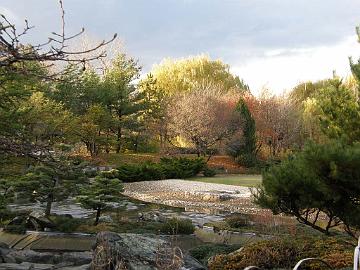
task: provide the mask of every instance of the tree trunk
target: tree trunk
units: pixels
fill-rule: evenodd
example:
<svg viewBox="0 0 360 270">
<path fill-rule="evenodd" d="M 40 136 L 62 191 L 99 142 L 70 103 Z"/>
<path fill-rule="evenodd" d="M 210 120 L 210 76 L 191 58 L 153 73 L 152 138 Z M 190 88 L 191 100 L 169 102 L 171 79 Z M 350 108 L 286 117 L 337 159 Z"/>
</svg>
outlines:
<svg viewBox="0 0 360 270">
<path fill-rule="evenodd" d="M 120 153 L 121 149 L 121 128 L 118 128 L 117 133 L 117 138 L 116 149 L 116 153 Z"/>
<path fill-rule="evenodd" d="M 45 212 L 45 216 L 50 216 L 51 210 L 53 199 L 52 200 L 52 195 L 48 195 L 46 207 Z"/>
<path fill-rule="evenodd" d="M 99 220 L 101 212 L 101 208 L 99 207 L 98 206 L 96 216 L 94 224 L 94 226 L 98 225 Z"/>
</svg>

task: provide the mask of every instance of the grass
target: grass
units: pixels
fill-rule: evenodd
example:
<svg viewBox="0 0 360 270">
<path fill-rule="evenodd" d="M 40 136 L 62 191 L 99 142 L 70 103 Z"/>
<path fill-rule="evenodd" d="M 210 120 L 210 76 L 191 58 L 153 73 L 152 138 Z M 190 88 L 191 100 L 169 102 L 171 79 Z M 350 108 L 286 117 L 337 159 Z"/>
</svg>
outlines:
<svg viewBox="0 0 360 270">
<path fill-rule="evenodd" d="M 217 175 L 213 177 L 195 177 L 185 180 L 192 181 L 196 181 L 208 183 L 224 184 L 231 185 L 240 186 L 251 187 L 255 187 L 261 184 L 262 180 L 262 176 L 260 175 L 251 175 L 238 174 L 234 175 Z"/>
</svg>

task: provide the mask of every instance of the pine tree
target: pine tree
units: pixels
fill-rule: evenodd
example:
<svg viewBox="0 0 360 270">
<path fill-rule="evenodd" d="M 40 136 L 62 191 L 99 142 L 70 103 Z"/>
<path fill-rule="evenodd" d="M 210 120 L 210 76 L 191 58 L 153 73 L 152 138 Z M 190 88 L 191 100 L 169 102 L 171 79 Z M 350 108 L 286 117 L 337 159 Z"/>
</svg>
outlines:
<svg viewBox="0 0 360 270">
<path fill-rule="evenodd" d="M 97 225 L 102 211 L 110 207 L 109 204 L 111 202 L 118 202 L 121 198 L 121 193 L 123 190 L 123 185 L 121 181 L 116 178 L 110 179 L 101 175 L 97 175 L 90 184 L 90 185 L 85 187 L 81 190 L 81 194 L 78 198 L 78 200 L 84 208 L 96 210 L 96 216 L 95 220 L 94 225 Z"/>
<path fill-rule="evenodd" d="M 255 121 L 250 112 L 244 100 L 240 99 L 235 109 L 239 114 L 243 122 L 242 127 L 242 134 L 241 139 L 237 137 L 230 141 L 227 146 L 229 155 L 233 156 L 238 162 L 244 165 L 249 167 L 254 166 L 256 162 L 256 158 L 257 146 Z"/>
</svg>

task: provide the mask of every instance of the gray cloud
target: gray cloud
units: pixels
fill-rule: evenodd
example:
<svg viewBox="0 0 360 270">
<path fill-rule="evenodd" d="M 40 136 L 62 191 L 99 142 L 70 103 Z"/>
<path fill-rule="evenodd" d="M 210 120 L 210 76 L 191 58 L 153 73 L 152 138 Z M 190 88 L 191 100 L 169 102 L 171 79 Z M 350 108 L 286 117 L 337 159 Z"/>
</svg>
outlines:
<svg viewBox="0 0 360 270">
<path fill-rule="evenodd" d="M 202 53 L 206 53 L 215 58 L 221 58 L 230 64 L 244 63 L 266 55 L 268 51 L 279 50 L 281 54 L 297 54 L 293 49 L 309 48 L 336 44 L 353 34 L 355 25 L 360 23 L 360 2 L 355 0 L 244 0 L 113 0 L 64 0 L 67 19 L 67 30 L 74 33 L 84 25 L 90 34 L 103 38 L 109 37 L 116 32 L 125 43 L 128 51 L 145 66 L 145 71 L 149 69 L 154 62 L 158 62 L 165 57 L 178 57 Z M 50 32 L 59 29 L 59 11 L 56 0 L 2 0 L 0 6 L 8 10 L 21 19 L 27 18 L 37 27 L 30 38 L 35 41 L 44 40 Z"/>
</svg>

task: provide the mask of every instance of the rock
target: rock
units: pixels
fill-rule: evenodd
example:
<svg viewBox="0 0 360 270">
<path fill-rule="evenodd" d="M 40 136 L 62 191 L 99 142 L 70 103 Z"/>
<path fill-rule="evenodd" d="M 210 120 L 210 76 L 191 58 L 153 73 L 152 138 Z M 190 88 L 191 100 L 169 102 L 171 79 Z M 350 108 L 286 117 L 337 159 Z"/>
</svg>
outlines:
<svg viewBox="0 0 360 270">
<path fill-rule="evenodd" d="M 75 266 L 87 264 L 91 263 L 92 257 L 92 252 L 67 252 L 63 253 L 41 252 L 36 252 L 32 250 L 13 250 L 4 256 L 4 262 L 8 263 L 12 263 L 17 262 L 17 263 L 24 262 L 36 263 L 51 264 L 57 264 L 62 262 L 66 262 L 68 266 L 69 265 L 75 265 Z"/>
<path fill-rule="evenodd" d="M 53 258 L 54 254 L 47 252 L 41 253 L 30 250 L 13 250 L 7 254 L 4 258 L 5 262 L 8 263 L 14 263 L 12 262 L 20 263 L 24 262 L 37 263 L 46 264 L 53 263 Z"/>
<path fill-rule="evenodd" d="M 43 212 L 35 211 L 34 211 L 29 214 L 29 220 L 36 223 L 35 227 L 36 226 L 37 226 L 41 229 L 39 230 L 43 230 L 46 228 L 54 228 L 55 226 L 55 225 L 48 217 L 47 218 Z"/>
<path fill-rule="evenodd" d="M 90 264 L 92 259 L 92 252 L 66 252 L 68 253 L 63 253 L 60 259 L 61 259 L 61 261 L 71 262 L 74 265 L 81 265 Z"/>
<path fill-rule="evenodd" d="M 2 263 L 6 262 L 5 259 L 5 258 L 10 252 L 11 251 L 8 245 L 4 243 L 0 242 L 0 263 Z M 12 262 L 16 262 L 13 260 L 9 261 Z"/>
<path fill-rule="evenodd" d="M 104 258 L 105 253 L 111 255 L 113 267 L 120 264 L 125 265 L 126 269 L 133 270 L 152 270 L 159 269 L 157 266 L 166 264 L 168 260 L 172 261 L 174 253 L 180 257 L 182 255 L 178 248 L 174 250 L 171 247 L 168 241 L 157 236 L 152 235 L 150 236 L 134 234 L 118 234 L 110 232 L 101 232 L 97 235 L 96 244 L 94 248 L 95 255 L 92 264 L 96 265 L 96 258 Z M 207 269 L 191 257 L 187 255 L 183 257 L 183 269 L 200 270 Z M 164 249 L 174 251 L 170 256 L 165 256 L 163 250 Z M 99 255 L 96 257 L 97 251 Z"/>
<path fill-rule="evenodd" d="M 76 266 L 72 266 L 64 267 L 56 268 L 54 269 L 61 270 L 90 270 L 91 266 L 90 264 L 85 264 L 87 265 Z M 56 267 L 58 267 L 57 265 Z"/>
<path fill-rule="evenodd" d="M 55 269 L 54 266 L 55 265 L 47 264 L 41 264 L 24 262 L 19 264 L 13 263 L 4 263 L 0 264 L 0 270 L 51 270 Z"/>
<path fill-rule="evenodd" d="M 159 222 L 164 223 L 168 220 L 167 219 L 164 215 L 159 212 L 147 212 L 143 213 L 138 213 L 138 220 L 143 221 Z"/>
<path fill-rule="evenodd" d="M 227 194 L 222 194 L 220 195 L 219 196 L 219 200 L 221 201 L 225 201 L 229 200 L 233 198 L 231 195 Z"/>
<path fill-rule="evenodd" d="M 110 223 L 114 222 L 112 221 L 114 220 L 110 217 L 112 216 L 105 215 L 107 216 L 102 216 L 99 218 L 99 222 Z"/>
</svg>

